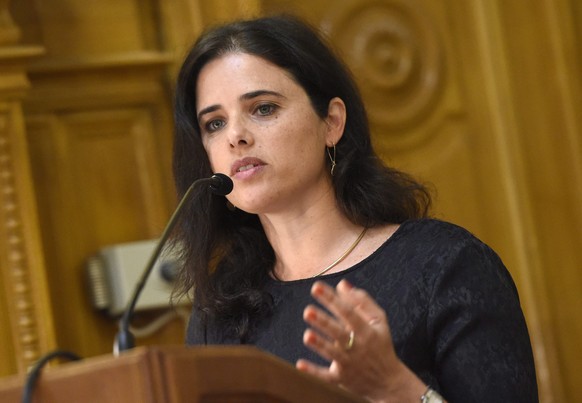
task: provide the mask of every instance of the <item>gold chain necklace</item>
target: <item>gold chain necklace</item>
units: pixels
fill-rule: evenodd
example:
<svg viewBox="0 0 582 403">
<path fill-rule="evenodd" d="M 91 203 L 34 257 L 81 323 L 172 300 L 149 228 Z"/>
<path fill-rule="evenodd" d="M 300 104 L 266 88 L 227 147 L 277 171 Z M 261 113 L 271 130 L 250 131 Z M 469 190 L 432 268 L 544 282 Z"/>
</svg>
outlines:
<svg viewBox="0 0 582 403">
<path fill-rule="evenodd" d="M 312 278 L 318 277 L 326 273 L 342 261 L 352 252 L 362 239 L 364 236 L 367 230 L 367 228 L 365 227 L 353 244 L 336 260 L 319 273 L 315 274 Z"/>
</svg>

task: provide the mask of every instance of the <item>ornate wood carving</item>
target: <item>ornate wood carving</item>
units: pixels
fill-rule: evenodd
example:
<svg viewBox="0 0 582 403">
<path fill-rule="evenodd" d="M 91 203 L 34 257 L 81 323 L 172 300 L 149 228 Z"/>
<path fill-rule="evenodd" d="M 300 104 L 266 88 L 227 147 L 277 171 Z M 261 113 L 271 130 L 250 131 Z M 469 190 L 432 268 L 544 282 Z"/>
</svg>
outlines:
<svg viewBox="0 0 582 403">
<path fill-rule="evenodd" d="M 30 175 L 25 132 L 20 102 L 29 86 L 25 71 L 25 63 L 31 58 L 39 55 L 42 51 L 40 47 L 20 46 L 15 44 L 19 37 L 19 31 L 12 21 L 8 9 L 9 0 L 0 1 L 0 207 L 0 262 L 2 266 L 2 286 L 5 299 L 0 301 L 0 309 L 6 312 L 1 325 L 7 329 L 0 341 L 4 345 L 3 349 L 11 354 L 11 358 L 3 359 L 0 365 L 0 374 L 6 374 L 16 372 L 24 373 L 29 366 L 38 359 L 43 352 L 53 347 L 52 323 L 46 295 L 43 258 L 40 244 L 36 208 Z"/>
<path fill-rule="evenodd" d="M 2 264 L 3 286 L 6 297 L 4 302 L 7 313 L 10 339 L 3 339 L 2 343 L 8 343 L 13 356 L 10 365 L 4 364 L 0 367 L 1 372 L 10 373 L 15 371 L 23 372 L 53 345 L 52 326 L 45 287 L 44 266 L 39 238 L 39 231 L 28 163 L 26 140 L 20 102 L 28 83 L 24 72 L 24 60 L 40 53 L 40 48 L 10 47 L 3 47 L 4 53 L 0 54 L 0 200 L 1 204 L 0 217 L 0 260 Z"/>
<path fill-rule="evenodd" d="M 40 356 L 40 352 L 38 322 L 35 316 L 34 301 L 31 284 L 32 278 L 28 261 L 23 230 L 22 213 L 20 209 L 19 196 L 15 182 L 19 176 L 15 171 L 14 154 L 12 148 L 11 133 L 14 129 L 12 118 L 13 108 L 4 102 L 0 107 L 0 195 L 2 208 L 1 221 L 5 266 L 3 270 L 5 278 L 5 291 L 8 296 L 7 300 L 10 307 L 11 331 L 17 356 L 18 366 L 25 368 L 34 362 Z"/>
<path fill-rule="evenodd" d="M 434 107 L 440 95 L 444 76 L 443 52 L 438 33 L 434 24 L 417 1 L 390 0 L 381 2 L 354 0 L 342 2 L 331 10 L 322 23 L 324 29 L 340 49 L 344 57 L 358 79 L 363 96 L 366 100 L 371 121 L 381 129 L 382 135 L 398 136 L 397 130 L 417 124 L 428 115 Z"/>
</svg>

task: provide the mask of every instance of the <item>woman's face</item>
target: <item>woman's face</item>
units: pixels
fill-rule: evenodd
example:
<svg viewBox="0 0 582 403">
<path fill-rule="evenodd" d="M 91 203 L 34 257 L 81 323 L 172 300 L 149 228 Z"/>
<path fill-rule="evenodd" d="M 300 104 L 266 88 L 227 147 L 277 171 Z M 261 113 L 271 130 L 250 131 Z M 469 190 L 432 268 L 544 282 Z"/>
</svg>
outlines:
<svg viewBox="0 0 582 403">
<path fill-rule="evenodd" d="M 336 98 L 330 102 L 329 116 L 322 120 L 315 112 L 306 93 L 285 70 L 259 57 L 242 53 L 229 53 L 208 63 L 201 71 L 198 78 L 196 93 L 197 114 L 203 143 L 214 172 L 221 172 L 231 177 L 234 183 L 234 190 L 228 197 L 229 201 L 239 208 L 250 213 L 264 214 L 280 212 L 295 208 L 304 210 L 330 188 L 330 176 L 325 164 L 326 146 L 339 142 L 345 118 L 345 109 L 342 101 Z"/>
</svg>

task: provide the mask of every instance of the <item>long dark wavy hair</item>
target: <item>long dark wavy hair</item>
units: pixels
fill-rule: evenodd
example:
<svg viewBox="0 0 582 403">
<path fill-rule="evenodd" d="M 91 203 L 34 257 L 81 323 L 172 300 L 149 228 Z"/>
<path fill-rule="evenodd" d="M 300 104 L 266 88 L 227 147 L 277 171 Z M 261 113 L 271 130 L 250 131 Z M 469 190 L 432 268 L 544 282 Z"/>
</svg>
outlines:
<svg viewBox="0 0 582 403">
<path fill-rule="evenodd" d="M 173 168 L 178 195 L 182 196 L 194 180 L 212 175 L 211 167 L 201 139 L 196 113 L 196 85 L 200 71 L 208 62 L 231 52 L 243 53 L 258 56 L 282 68 L 305 90 L 315 111 L 322 119 L 326 117 L 330 100 L 335 97 L 342 98 L 348 111 L 344 134 L 336 147 L 337 164 L 332 181 L 338 206 L 348 219 L 361 226 L 372 227 L 427 216 L 431 200 L 426 188 L 405 174 L 384 165 L 372 148 L 368 120 L 362 99 L 349 71 L 314 28 L 292 16 L 275 16 L 236 22 L 211 29 L 199 37 L 185 59 L 178 77 L 175 98 L 175 135 Z M 204 321 L 213 320 L 225 334 L 239 338 L 244 344 L 253 325 L 271 312 L 271 298 L 264 290 L 264 286 L 274 267 L 275 255 L 257 216 L 240 210 L 230 211 L 224 198 L 210 195 L 208 191 L 200 191 L 192 199 L 175 234 L 175 239 L 182 246 L 184 263 L 180 276 L 179 294 L 193 291 L 194 305 Z"/>
</svg>

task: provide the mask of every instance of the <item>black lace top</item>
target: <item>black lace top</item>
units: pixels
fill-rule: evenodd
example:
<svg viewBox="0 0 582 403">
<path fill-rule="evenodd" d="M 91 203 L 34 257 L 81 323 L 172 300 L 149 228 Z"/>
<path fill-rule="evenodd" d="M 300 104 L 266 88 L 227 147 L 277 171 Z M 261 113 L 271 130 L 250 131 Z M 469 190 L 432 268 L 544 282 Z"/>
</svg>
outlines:
<svg viewBox="0 0 582 403">
<path fill-rule="evenodd" d="M 364 289 L 386 310 L 396 352 L 402 361 L 426 383 L 436 389 L 450 402 L 538 402 L 536 378 L 530 341 L 514 282 L 498 256 L 486 245 L 460 227 L 437 220 L 408 220 L 374 253 L 358 264 L 344 271 L 319 277 L 334 286 L 344 277 L 355 286 Z M 284 282 L 270 280 L 268 290 L 274 298 L 274 314 L 259 325 L 250 338 L 251 344 L 293 363 L 299 358 L 305 358 L 321 364 L 327 363 L 302 345 L 302 336 L 306 326 L 302 319 L 302 313 L 306 304 L 314 302 L 308 293 L 315 279 Z M 228 339 L 210 322 L 204 327 L 197 312 L 193 311 L 187 334 L 187 344 L 239 344 L 237 340 Z"/>
</svg>

